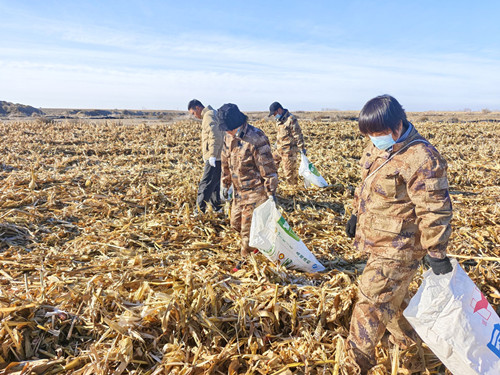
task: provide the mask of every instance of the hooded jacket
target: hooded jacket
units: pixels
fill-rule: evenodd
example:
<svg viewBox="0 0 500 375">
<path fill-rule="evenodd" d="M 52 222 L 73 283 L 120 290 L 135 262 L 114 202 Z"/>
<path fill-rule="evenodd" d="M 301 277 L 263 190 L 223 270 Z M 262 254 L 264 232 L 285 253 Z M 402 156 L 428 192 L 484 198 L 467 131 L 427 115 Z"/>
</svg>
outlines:
<svg viewBox="0 0 500 375">
<path fill-rule="evenodd" d="M 355 239 L 355 249 L 388 258 L 410 261 L 420 259 L 427 253 L 432 257 L 443 258 L 446 254 L 447 244 L 451 233 L 452 205 L 448 190 L 447 163 L 435 148 L 413 128 L 406 140 L 395 144 L 390 151 L 377 149 L 371 142 L 365 149 L 360 162 L 362 171 L 361 183 L 356 190 L 353 205 L 353 212 L 358 218 Z"/>
</svg>

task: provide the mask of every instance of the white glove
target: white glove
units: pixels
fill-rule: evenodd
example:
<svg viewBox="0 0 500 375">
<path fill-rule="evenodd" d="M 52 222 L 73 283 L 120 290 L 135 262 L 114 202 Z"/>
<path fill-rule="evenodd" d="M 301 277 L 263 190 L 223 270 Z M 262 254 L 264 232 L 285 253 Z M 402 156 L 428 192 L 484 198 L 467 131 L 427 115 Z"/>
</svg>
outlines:
<svg viewBox="0 0 500 375">
<path fill-rule="evenodd" d="M 208 162 L 210 166 L 215 167 L 216 167 L 216 157 L 209 157 Z"/>
</svg>

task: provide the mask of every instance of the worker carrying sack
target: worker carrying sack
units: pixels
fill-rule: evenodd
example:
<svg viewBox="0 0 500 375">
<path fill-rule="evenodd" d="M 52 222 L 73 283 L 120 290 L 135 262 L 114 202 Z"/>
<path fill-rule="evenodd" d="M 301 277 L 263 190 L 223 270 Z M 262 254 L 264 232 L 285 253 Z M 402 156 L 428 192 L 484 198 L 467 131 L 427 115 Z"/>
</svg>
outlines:
<svg viewBox="0 0 500 375">
<path fill-rule="evenodd" d="M 269 198 L 266 202 L 255 208 L 252 218 L 249 245 L 258 248 L 267 258 L 276 263 L 288 268 L 309 272 L 316 272 L 325 270 L 325 268 L 308 249 L 300 239 L 291 229 L 286 221 L 281 214 L 272 198 Z"/>
<path fill-rule="evenodd" d="M 304 178 L 304 184 L 307 189 L 311 186 L 322 187 L 327 187 L 328 183 L 325 180 L 319 173 L 312 163 L 310 162 L 305 154 L 301 153 L 301 162 L 299 168 L 299 175 Z"/>
<path fill-rule="evenodd" d="M 404 315 L 422 339 L 447 368 L 455 375 L 500 375 L 500 319 L 494 310 L 480 291 L 455 259 L 452 259 L 453 271 L 443 275 L 435 275 L 430 269 L 424 273 L 422 284 L 404 311 Z"/>
</svg>

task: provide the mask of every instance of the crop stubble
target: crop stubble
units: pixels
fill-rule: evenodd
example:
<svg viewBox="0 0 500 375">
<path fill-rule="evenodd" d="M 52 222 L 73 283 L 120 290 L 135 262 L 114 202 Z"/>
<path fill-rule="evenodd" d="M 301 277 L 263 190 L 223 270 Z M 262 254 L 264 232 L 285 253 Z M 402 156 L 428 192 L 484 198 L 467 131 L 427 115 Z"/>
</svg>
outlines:
<svg viewBox="0 0 500 375">
<path fill-rule="evenodd" d="M 232 275 L 230 271 L 239 255 L 238 239 L 225 216 L 210 212 L 199 216 L 193 215 L 197 184 L 202 170 L 199 148 L 200 123 L 190 120 L 173 122 L 81 121 L 10 121 L 1 123 L 2 144 L 0 175 L 0 374 L 14 373 L 135 374 L 218 374 L 235 373 L 272 374 L 345 374 L 343 342 L 347 334 L 356 290 L 356 280 L 367 258 L 354 252 L 343 230 L 354 188 L 359 181 L 358 160 L 366 140 L 358 134 L 356 121 L 318 121 L 303 119 L 301 123 L 308 147 L 308 155 L 331 186 L 320 191 L 280 186 L 277 198 L 292 228 L 327 268 L 324 274 L 307 274 L 281 269 L 257 254 L 244 269 Z M 499 304 L 500 139 L 500 127 L 497 122 L 455 123 L 424 121 L 415 125 L 440 151 L 449 163 L 449 177 L 454 208 L 453 233 L 448 252 L 456 256 L 495 308 Z M 381 365 L 376 373 L 408 373 L 404 364 L 414 353 L 410 350 L 378 346 L 377 359 Z M 443 371 L 440 362 L 426 350 L 425 362 L 429 373 Z M 275 132 L 272 123 L 260 119 L 253 123 L 265 130 L 274 144 Z M 413 293 L 419 286 L 418 276 L 411 286 Z"/>
</svg>

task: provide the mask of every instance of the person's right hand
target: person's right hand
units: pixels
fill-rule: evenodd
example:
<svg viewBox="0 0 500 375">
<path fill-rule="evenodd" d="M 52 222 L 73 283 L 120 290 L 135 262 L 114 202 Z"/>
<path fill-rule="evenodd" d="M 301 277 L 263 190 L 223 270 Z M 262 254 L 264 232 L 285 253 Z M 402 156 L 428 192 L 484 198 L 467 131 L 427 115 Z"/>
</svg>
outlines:
<svg viewBox="0 0 500 375">
<path fill-rule="evenodd" d="M 227 187 L 223 187 L 221 190 L 220 194 L 221 198 L 221 199 L 226 200 L 230 199 L 229 198 L 229 189 Z"/>
<path fill-rule="evenodd" d="M 357 216 L 353 214 L 348 221 L 345 227 L 345 231 L 349 238 L 350 237 L 351 238 L 355 237 L 357 220 Z"/>
</svg>

